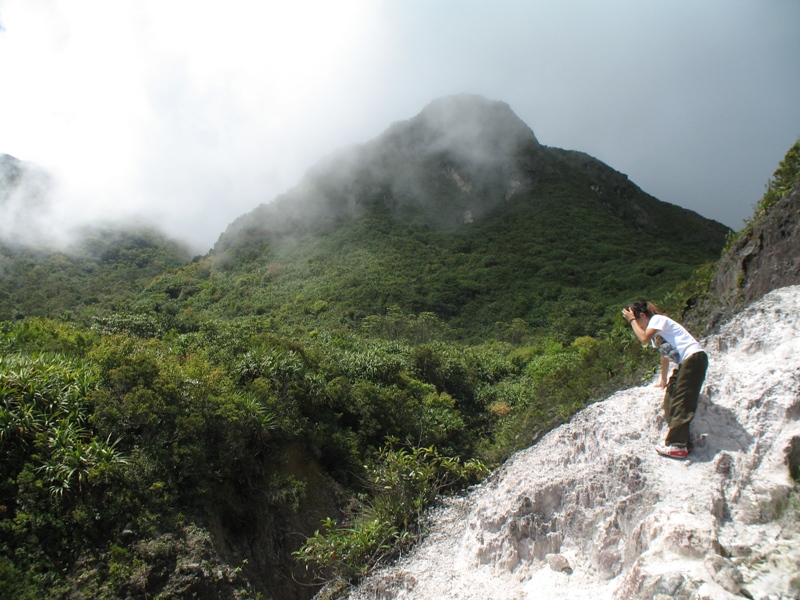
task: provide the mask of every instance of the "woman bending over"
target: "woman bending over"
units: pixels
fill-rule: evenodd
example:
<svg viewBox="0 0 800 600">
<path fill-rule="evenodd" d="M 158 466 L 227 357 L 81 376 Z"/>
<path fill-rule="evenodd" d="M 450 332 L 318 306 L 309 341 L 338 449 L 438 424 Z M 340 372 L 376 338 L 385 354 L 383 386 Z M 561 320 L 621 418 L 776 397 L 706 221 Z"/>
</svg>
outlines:
<svg viewBox="0 0 800 600">
<path fill-rule="evenodd" d="M 661 375 L 658 387 L 666 388 L 663 406 L 666 421 L 669 428 L 664 444 L 655 446 L 656 451 L 663 456 L 681 459 L 686 458 L 689 452 L 689 427 L 697 408 L 699 395 L 708 365 L 708 357 L 698 342 L 683 326 L 666 316 L 651 302 L 635 302 L 622 310 L 623 317 L 632 325 L 635 334 L 642 344 L 649 343 L 661 353 Z M 670 361 L 678 365 L 667 382 Z"/>
</svg>

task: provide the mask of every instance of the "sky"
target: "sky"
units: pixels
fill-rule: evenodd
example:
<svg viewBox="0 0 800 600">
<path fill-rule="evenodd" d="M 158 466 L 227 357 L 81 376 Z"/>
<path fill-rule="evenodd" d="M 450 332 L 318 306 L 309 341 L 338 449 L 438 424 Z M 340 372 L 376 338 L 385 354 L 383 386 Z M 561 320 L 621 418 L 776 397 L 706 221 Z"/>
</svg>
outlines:
<svg viewBox="0 0 800 600">
<path fill-rule="evenodd" d="M 471 93 L 507 103 L 545 145 L 587 152 L 624 174 L 648 193 L 740 230 L 781 159 L 800 134 L 800 0 L 361 0 L 224 0 L 0 0 L 0 152 L 40 165 L 55 176 L 51 210 L 36 216 L 57 234 L 86 221 L 145 217 L 204 254 L 234 219 L 295 186 L 307 170 L 337 149 L 369 141 L 395 122 L 412 118 L 434 99 L 450 94 Z"/>
</svg>

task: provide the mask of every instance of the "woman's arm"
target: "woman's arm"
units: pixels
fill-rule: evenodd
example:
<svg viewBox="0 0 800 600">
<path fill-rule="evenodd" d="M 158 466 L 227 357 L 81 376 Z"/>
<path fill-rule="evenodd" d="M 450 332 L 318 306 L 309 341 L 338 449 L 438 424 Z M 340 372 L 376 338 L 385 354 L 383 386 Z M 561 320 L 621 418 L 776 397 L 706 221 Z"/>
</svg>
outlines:
<svg viewBox="0 0 800 600">
<path fill-rule="evenodd" d="M 665 388 L 667 384 L 667 376 L 669 371 L 670 365 L 670 361 L 665 356 L 661 356 L 661 366 L 660 381 L 656 385 L 656 387 Z"/>
<path fill-rule="evenodd" d="M 656 329 L 650 328 L 644 329 L 637 319 L 633 319 L 631 323 L 635 334 L 642 344 L 648 344 L 652 339 L 659 331 Z"/>
<path fill-rule="evenodd" d="M 622 315 L 632 326 L 635 334 L 642 344 L 647 344 L 658 333 L 658 329 L 649 328 L 645 329 L 640 323 L 640 319 L 645 320 L 645 327 L 649 321 L 641 313 L 637 319 L 632 309 L 628 307 L 622 309 Z"/>
</svg>

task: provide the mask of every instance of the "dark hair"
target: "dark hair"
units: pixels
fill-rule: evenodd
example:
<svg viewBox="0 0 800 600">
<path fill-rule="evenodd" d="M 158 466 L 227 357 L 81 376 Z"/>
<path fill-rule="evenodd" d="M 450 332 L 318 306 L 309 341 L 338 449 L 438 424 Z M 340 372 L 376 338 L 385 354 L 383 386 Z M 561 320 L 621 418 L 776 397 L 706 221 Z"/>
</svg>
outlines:
<svg viewBox="0 0 800 600">
<path fill-rule="evenodd" d="M 635 317 L 638 318 L 642 314 L 648 317 L 648 318 L 658 314 L 664 314 L 657 306 L 650 302 L 646 301 L 638 301 L 640 302 L 635 302 L 629 305 L 628 308 L 633 311 Z"/>
</svg>

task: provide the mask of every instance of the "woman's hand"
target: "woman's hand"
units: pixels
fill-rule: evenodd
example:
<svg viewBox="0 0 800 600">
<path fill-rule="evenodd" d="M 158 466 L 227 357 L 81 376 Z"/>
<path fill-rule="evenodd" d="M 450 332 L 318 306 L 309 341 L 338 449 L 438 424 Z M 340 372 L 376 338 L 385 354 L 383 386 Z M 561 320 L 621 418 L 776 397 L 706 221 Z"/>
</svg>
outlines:
<svg viewBox="0 0 800 600">
<path fill-rule="evenodd" d="M 622 314 L 624 319 L 629 323 L 631 323 L 631 321 L 635 319 L 635 315 L 633 311 L 628 307 L 622 309 Z"/>
</svg>

